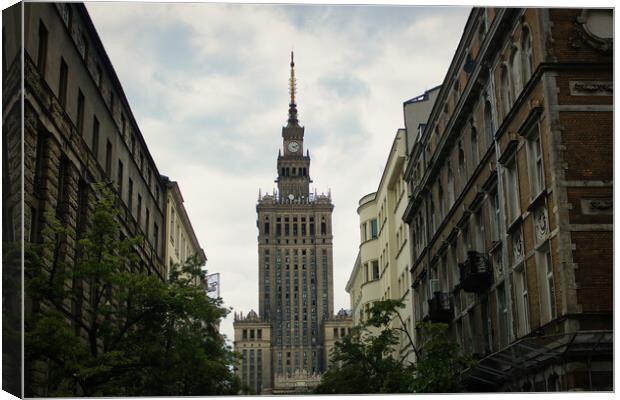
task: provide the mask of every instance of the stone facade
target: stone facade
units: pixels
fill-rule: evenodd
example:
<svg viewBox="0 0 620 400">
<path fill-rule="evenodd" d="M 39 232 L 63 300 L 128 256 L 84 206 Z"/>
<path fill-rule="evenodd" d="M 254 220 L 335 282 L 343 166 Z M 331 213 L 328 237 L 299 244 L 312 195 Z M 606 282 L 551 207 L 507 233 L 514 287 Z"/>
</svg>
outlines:
<svg viewBox="0 0 620 400">
<path fill-rule="evenodd" d="M 101 183 L 112 189 L 118 197 L 117 208 L 122 237 L 142 236 L 145 240 L 136 248 L 137 260 L 131 266 L 132 270 L 156 275 L 163 280 L 167 277 L 164 261 L 165 197 L 166 188 L 133 115 L 117 76 L 84 5 L 80 3 L 20 3 L 16 12 L 23 12 L 24 37 L 23 46 L 24 92 L 4 96 L 9 102 L 4 102 L 3 138 L 6 159 L 16 172 L 24 166 L 23 187 L 7 168 L 3 178 L 12 197 L 2 205 L 8 218 L 7 231 L 16 238 L 21 237 L 20 225 L 23 219 L 25 245 L 53 240 L 45 230 L 52 222 L 49 216 L 55 216 L 66 230 L 61 236 L 57 259 L 65 265 L 73 265 L 78 255 L 78 242 L 90 224 L 94 201 L 100 194 L 95 183 Z M 3 77 L 6 89 L 19 82 L 21 66 L 19 60 L 21 33 L 16 30 L 16 18 L 9 18 L 3 12 L 3 27 L 5 34 Z M 66 301 L 68 310 L 86 320 L 92 314 L 88 282 L 76 279 L 65 283 L 66 288 L 77 294 Z M 47 363 L 43 361 L 25 366 L 25 396 L 47 396 L 44 383 L 48 372 Z M 24 308 L 27 316 L 46 306 L 27 298 Z M 21 132 L 19 99 L 23 96 L 23 143 Z M 13 195 L 23 190 L 23 214 L 20 218 L 21 200 Z M 53 254 L 42 254 L 42 259 L 51 264 Z M 110 289 L 108 299 L 113 306 L 115 302 Z M 23 154 L 19 145 L 23 144 Z"/>
<path fill-rule="evenodd" d="M 348 310 L 341 309 L 335 316 L 325 321 L 324 326 L 324 331 L 323 335 L 324 339 L 324 358 L 326 361 L 326 370 L 333 366 L 334 364 L 331 360 L 333 350 L 337 342 L 344 337 L 350 334 L 353 323 L 351 314 Z M 341 361 L 337 365 L 342 366 Z"/>
<path fill-rule="evenodd" d="M 238 363 L 236 367 L 236 373 L 241 378 L 242 382 L 248 386 L 254 394 L 271 394 L 273 386 L 272 377 L 271 327 L 269 323 L 265 321 L 261 321 L 256 313 L 252 310 L 245 316 L 239 313 L 235 313 L 234 318 L 234 347 L 239 357 Z"/>
<path fill-rule="evenodd" d="M 410 151 L 406 177 L 412 194 L 403 218 L 409 224 L 415 321 L 426 320 L 446 322 L 463 348 L 480 358 L 478 367 L 467 372 L 469 390 L 553 391 L 560 390 L 612 390 L 612 212 L 612 100 L 611 10 L 474 8 L 470 14 L 462 38 L 423 131 Z"/>
</svg>

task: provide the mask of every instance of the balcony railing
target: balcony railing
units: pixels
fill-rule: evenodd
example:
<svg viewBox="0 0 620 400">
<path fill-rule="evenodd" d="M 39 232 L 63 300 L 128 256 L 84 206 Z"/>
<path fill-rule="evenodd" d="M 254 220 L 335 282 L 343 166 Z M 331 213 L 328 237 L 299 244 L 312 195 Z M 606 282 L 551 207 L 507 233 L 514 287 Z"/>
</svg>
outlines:
<svg viewBox="0 0 620 400">
<path fill-rule="evenodd" d="M 469 251 L 465 262 L 459 264 L 460 280 L 461 287 L 467 292 L 480 293 L 489 288 L 493 280 L 493 275 L 490 262 L 485 254 L 474 251 Z"/>
<path fill-rule="evenodd" d="M 435 292 L 430 300 L 428 300 L 429 310 L 428 316 L 431 322 L 438 322 L 449 323 L 453 318 L 454 313 L 453 310 L 453 306 L 450 295 L 449 293 L 441 292 Z"/>
</svg>

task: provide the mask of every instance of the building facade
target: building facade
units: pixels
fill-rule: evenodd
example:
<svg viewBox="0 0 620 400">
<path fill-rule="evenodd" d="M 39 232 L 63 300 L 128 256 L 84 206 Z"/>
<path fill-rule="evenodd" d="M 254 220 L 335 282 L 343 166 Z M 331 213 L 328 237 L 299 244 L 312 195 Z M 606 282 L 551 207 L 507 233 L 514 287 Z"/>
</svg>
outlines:
<svg viewBox="0 0 620 400">
<path fill-rule="evenodd" d="M 326 363 L 325 371 L 326 370 L 335 365 L 331 360 L 336 343 L 346 336 L 350 334 L 353 324 L 351 312 L 347 310 L 342 309 L 334 316 L 326 320 L 324 324 L 324 331 L 323 335 L 324 339 L 324 359 Z M 342 366 L 342 362 L 340 362 L 336 365 Z"/>
<path fill-rule="evenodd" d="M 235 313 L 234 318 L 234 343 L 235 349 L 240 357 L 239 365 L 237 367 L 237 374 L 240 378 L 251 390 L 253 394 L 272 393 L 272 378 L 271 325 L 266 321 L 260 320 L 255 311 L 252 310 L 245 316 L 239 313 Z"/>
<path fill-rule="evenodd" d="M 332 217 L 333 206 L 330 195 L 310 193 L 310 158 L 308 150 L 304 153 L 304 127 L 299 125 L 295 97 L 294 63 L 291 58 L 290 99 L 288 124 L 282 128 L 282 149 L 278 152 L 277 165 L 277 192 L 259 196 L 257 211 L 259 274 L 259 315 L 261 320 L 269 323 L 271 330 L 272 389 L 274 393 L 290 393 L 291 388 L 297 387 L 301 390 L 309 390 L 320 381 L 320 374 L 325 370 L 323 326 L 324 322 L 333 315 L 333 304 Z"/>
<path fill-rule="evenodd" d="M 408 190 L 404 177 L 404 170 L 406 166 L 406 131 L 400 128 L 396 134 L 389 153 L 385 168 L 376 192 L 364 196 L 359 202 L 358 213 L 360 217 L 360 238 L 359 253 L 346 289 L 350 296 L 353 318 L 356 325 L 363 321 L 368 315 L 370 309 L 375 301 L 390 299 L 403 301 L 404 307 L 398 310 L 403 321 L 397 318 L 392 322 L 393 327 L 404 328 L 412 333 L 414 327 L 413 322 L 412 298 L 410 290 L 410 276 L 409 269 L 411 264 L 410 253 L 408 249 L 408 229 L 401 217 L 407 205 Z M 395 356 L 398 360 L 402 358 L 412 362 L 415 356 L 409 340 L 404 332 L 400 332 L 399 342 Z"/>
<path fill-rule="evenodd" d="M 199 266 L 203 266 L 207 263 L 207 258 L 204 251 L 200 246 L 189 218 L 186 211 L 183 198 L 178 183 L 169 179 L 168 177 L 162 176 L 161 178 L 166 190 L 165 199 L 166 205 L 165 213 L 166 221 L 164 239 L 166 243 L 165 248 L 164 259 L 166 270 L 166 277 L 169 276 L 172 267 L 182 265 L 189 257 L 196 256 Z M 201 284 L 201 282 L 196 282 L 196 284 Z"/>
<path fill-rule="evenodd" d="M 466 372 L 468 390 L 520 391 L 613 390 L 612 339 L 613 298 L 612 293 L 613 180 L 612 169 L 613 19 L 611 10 L 563 9 L 522 9 L 474 8 L 470 15 L 460 42 L 424 128 L 410 150 L 406 176 L 412 194 L 402 218 L 409 224 L 414 319 L 449 323 L 452 334 L 462 347 L 479 358 L 478 366 Z M 419 134 L 408 131 L 408 137 Z"/>
<path fill-rule="evenodd" d="M 20 3 L 3 12 L 3 79 L 5 91 L 3 106 L 3 159 L 11 168 L 4 168 L 3 181 L 8 192 L 3 199 L 4 230 L 18 241 L 22 234 L 25 245 L 56 241 L 48 229 L 57 219 L 66 232 L 58 236 L 60 242 L 58 253 L 41 255 L 49 272 L 52 261 L 72 267 L 79 255 L 78 243 L 90 226 L 95 199 L 100 198 L 99 183 L 113 190 L 117 197 L 118 220 L 122 237 L 143 237 L 144 241 L 135 248 L 137 259 L 129 267 L 136 272 L 152 274 L 166 280 L 164 232 L 166 224 L 166 188 L 132 112 L 116 73 L 84 5 L 80 3 Z M 77 278 L 64 284 L 73 294 L 65 306 L 71 313 L 86 321 L 92 318 L 90 283 Z M 25 396 L 47 396 L 45 381 L 53 369 L 49 362 L 43 361 L 25 365 Z M 26 315 L 31 315 L 46 305 L 27 297 L 24 307 Z M 23 166 L 23 184 L 10 170 L 18 170 Z M 102 295 L 113 305 L 115 301 L 111 290 Z M 76 324 L 76 332 L 86 338 L 85 330 Z M 23 66 L 23 92 L 19 89 Z M 24 36 L 22 41 L 20 28 L 22 23 Z M 19 104 L 23 97 L 23 114 Z"/>
</svg>

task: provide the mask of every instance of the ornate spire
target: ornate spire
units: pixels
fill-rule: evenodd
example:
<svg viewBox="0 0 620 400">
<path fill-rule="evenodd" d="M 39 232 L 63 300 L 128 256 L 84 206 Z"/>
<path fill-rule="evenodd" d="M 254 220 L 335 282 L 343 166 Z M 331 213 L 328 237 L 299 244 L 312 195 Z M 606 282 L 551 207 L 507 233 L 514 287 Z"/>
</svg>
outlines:
<svg viewBox="0 0 620 400">
<path fill-rule="evenodd" d="M 288 126 L 298 126 L 297 111 L 295 100 L 296 88 L 296 83 L 294 67 L 295 66 L 294 61 L 294 54 L 291 50 L 291 59 L 290 66 L 291 68 L 289 82 L 289 88 L 290 96 L 289 111 Z"/>
</svg>

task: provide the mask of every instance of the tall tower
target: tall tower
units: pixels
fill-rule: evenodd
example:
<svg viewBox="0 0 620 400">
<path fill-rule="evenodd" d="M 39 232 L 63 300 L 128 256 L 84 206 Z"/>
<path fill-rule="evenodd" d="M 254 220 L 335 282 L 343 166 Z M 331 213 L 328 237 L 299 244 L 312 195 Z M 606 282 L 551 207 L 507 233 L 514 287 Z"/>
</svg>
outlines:
<svg viewBox="0 0 620 400">
<path fill-rule="evenodd" d="M 282 147 L 279 151 L 277 161 L 277 192 L 259 197 L 257 209 L 259 272 L 259 318 L 270 324 L 271 356 L 271 380 L 273 393 L 292 393 L 297 389 L 305 387 L 309 390 L 318 382 L 318 375 L 325 370 L 323 326 L 325 320 L 333 315 L 333 294 L 332 215 L 333 207 L 330 194 L 317 195 L 310 192 L 310 158 L 308 150 L 304 155 L 304 127 L 300 126 L 297 114 L 296 87 L 293 53 L 291 55 L 289 88 L 290 100 L 287 125 L 282 128 Z"/>
</svg>

